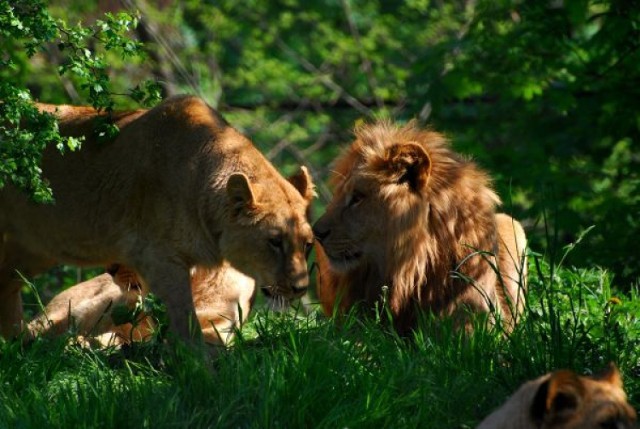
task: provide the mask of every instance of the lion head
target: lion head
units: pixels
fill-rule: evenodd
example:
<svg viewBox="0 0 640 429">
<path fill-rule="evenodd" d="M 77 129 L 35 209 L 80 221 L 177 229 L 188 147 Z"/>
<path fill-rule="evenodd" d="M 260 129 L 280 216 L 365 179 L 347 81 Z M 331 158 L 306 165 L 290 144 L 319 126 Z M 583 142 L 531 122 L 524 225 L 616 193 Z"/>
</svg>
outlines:
<svg viewBox="0 0 640 429">
<path fill-rule="evenodd" d="M 472 162 L 454 153 L 445 138 L 439 133 L 419 128 L 413 123 L 401 127 L 385 121 L 356 128 L 356 140 L 337 161 L 333 176 L 334 195 L 324 214 L 314 226 L 318 254 L 319 274 L 318 294 L 326 312 L 330 314 L 337 303 L 343 311 L 357 302 L 364 302 L 369 309 L 380 299 L 383 285 L 389 288 L 388 301 L 398 327 L 411 327 L 415 322 L 416 306 L 439 313 L 451 313 L 461 303 L 475 310 L 487 311 L 497 303 L 495 286 L 496 276 L 489 262 L 495 262 L 493 257 L 481 252 L 494 252 L 498 245 L 495 210 L 500 200 L 492 189 L 489 177 Z"/>
<path fill-rule="evenodd" d="M 220 240 L 220 247 L 225 258 L 240 271 L 254 278 L 266 294 L 279 296 L 287 299 L 299 297 L 306 292 L 308 285 L 308 275 L 306 261 L 307 250 L 313 243 L 313 233 L 307 219 L 308 206 L 314 194 L 312 180 L 304 166 L 300 172 L 286 181 L 281 180 L 268 182 L 262 177 L 252 181 L 245 173 L 235 173 L 230 176 L 226 185 L 228 219 Z"/>
</svg>

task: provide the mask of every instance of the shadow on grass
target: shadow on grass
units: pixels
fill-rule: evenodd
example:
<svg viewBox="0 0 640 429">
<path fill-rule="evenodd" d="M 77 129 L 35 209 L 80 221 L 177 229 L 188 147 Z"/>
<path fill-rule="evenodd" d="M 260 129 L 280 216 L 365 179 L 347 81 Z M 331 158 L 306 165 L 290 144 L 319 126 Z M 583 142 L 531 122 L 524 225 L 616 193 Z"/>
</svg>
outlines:
<svg viewBox="0 0 640 429">
<path fill-rule="evenodd" d="M 54 339 L 40 338 L 26 348 L 15 342 L 0 342 L 0 427 L 151 427 L 155 428 L 198 427 L 262 428 L 277 427 L 374 427 L 472 428 L 524 381 L 554 369 L 569 368 L 581 373 L 595 373 L 612 360 L 621 368 L 632 405 L 637 406 L 640 399 L 640 322 L 640 298 L 637 291 L 619 295 L 612 287 L 611 276 L 604 270 L 565 268 L 545 262 L 539 254 L 530 253 L 528 301 L 521 321 L 510 334 L 488 324 L 486 318 L 476 318 L 471 336 L 454 328 L 453 321 L 424 316 L 411 336 L 400 338 L 386 321 L 388 314 L 383 311 L 368 319 L 353 313 L 336 320 L 323 317 L 316 310 L 307 315 L 299 309 L 281 313 L 258 309 L 228 350 L 221 351 L 213 363 L 196 350 L 168 346 L 160 334 L 153 341 L 123 349 L 89 349 L 78 345 L 70 336 Z"/>
</svg>

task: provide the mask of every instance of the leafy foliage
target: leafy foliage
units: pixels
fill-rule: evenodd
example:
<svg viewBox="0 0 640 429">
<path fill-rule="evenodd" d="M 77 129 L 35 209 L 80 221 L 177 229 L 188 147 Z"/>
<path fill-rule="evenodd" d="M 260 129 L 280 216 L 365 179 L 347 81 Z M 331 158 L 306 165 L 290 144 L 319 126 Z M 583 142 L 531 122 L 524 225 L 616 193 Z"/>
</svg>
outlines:
<svg viewBox="0 0 640 429">
<path fill-rule="evenodd" d="M 20 188 L 31 192 L 34 199 L 39 202 L 44 202 L 51 199 L 51 193 L 42 180 L 40 165 L 43 151 L 48 144 L 55 144 L 61 151 L 67 147 L 72 150 L 76 149 L 80 140 L 71 138 L 64 139 L 59 135 L 56 121 L 52 116 L 40 114 L 30 102 L 30 95 L 25 90 L 15 90 L 6 83 L 0 83 L 0 93 L 6 92 L 0 105 L 0 113 L 3 117 L 5 125 L 0 126 L 0 156 L 3 161 L 0 165 L 0 188 L 10 181 Z M 20 128 L 20 124 L 25 124 L 25 128 Z"/>
<path fill-rule="evenodd" d="M 625 281 L 636 278 L 639 273 L 633 249 L 633 237 L 639 231 L 635 213 L 640 213 L 640 203 L 638 199 L 640 162 L 638 143 L 640 137 L 637 119 L 631 112 L 637 109 L 638 88 L 634 83 L 640 76 L 640 49 L 638 28 L 640 10 L 638 2 L 611 1 L 599 2 L 585 1 L 554 5 L 542 2 L 484 2 L 480 4 L 453 71 L 444 78 L 461 74 L 470 79 L 487 101 L 472 100 L 466 115 L 475 124 L 462 140 L 473 139 L 497 154 L 484 156 L 490 164 L 500 169 L 500 176 L 514 178 L 511 184 L 515 193 L 528 195 L 530 216 L 545 210 L 552 211 L 561 246 L 574 239 L 583 229 L 596 225 L 584 244 L 571 256 L 574 262 L 606 265 Z M 446 121 L 458 119 L 454 112 Z"/>
<path fill-rule="evenodd" d="M 633 239 L 640 233 L 636 214 L 640 212 L 640 167 L 638 105 L 640 3 L 635 0 L 589 0 L 572 2 L 468 1 L 438 2 L 426 0 L 382 1 L 346 0 L 307 2 L 299 0 L 241 3 L 230 0 L 214 2 L 164 0 L 156 3 L 131 0 L 94 4 L 65 0 L 45 9 L 41 2 L 2 3 L 3 56 L 14 64 L 0 73 L 15 88 L 29 88 L 36 97 L 52 102 L 88 102 L 105 109 L 114 108 L 111 87 L 130 88 L 126 93 L 141 102 L 152 102 L 155 94 L 195 93 L 224 111 L 233 124 L 249 135 L 287 175 L 304 162 L 319 182 L 319 209 L 331 195 L 324 181 L 334 158 L 351 138 L 350 131 L 356 122 L 384 116 L 403 121 L 414 117 L 450 134 L 458 150 L 472 155 L 496 177 L 496 186 L 505 201 L 505 209 L 525 221 L 535 248 L 562 246 L 575 240 L 580 233 L 595 224 L 584 245 L 571 255 L 573 263 L 607 266 L 626 289 L 640 276 Z M 557 231 L 548 237 L 544 233 L 544 213 Z M 122 107 L 130 107 L 130 100 L 118 98 Z M 136 82 L 152 76 L 152 84 Z M 134 56 L 145 51 L 144 62 Z M 70 27 L 66 22 L 82 22 Z"/>
<path fill-rule="evenodd" d="M 0 96 L 7 103 L 26 98 L 25 86 L 37 96 L 51 102 L 88 102 L 109 112 L 114 106 L 112 87 L 129 88 L 126 93 L 138 102 L 151 105 L 160 91 L 165 95 L 186 92 L 198 94 L 225 111 L 232 123 L 253 137 L 263 151 L 288 175 L 301 163 L 307 164 L 319 183 L 320 208 L 331 194 L 324 181 L 331 167 L 330 162 L 349 140 L 354 122 L 385 116 L 402 121 L 414 117 L 450 134 L 459 150 L 473 155 L 492 172 L 507 209 L 526 222 L 534 247 L 559 246 L 572 241 L 591 225 L 597 226 L 571 258 L 575 263 L 601 265 L 611 269 L 623 285 L 629 285 L 640 273 L 633 238 L 640 230 L 636 214 L 640 212 L 638 97 L 640 8 L 637 0 L 590 0 L 575 2 L 464 1 L 442 2 L 407 0 L 400 2 L 373 2 L 358 0 L 303 2 L 299 0 L 241 3 L 229 0 L 211 3 L 166 0 L 153 5 L 135 0 L 102 2 L 99 6 L 65 0 L 47 8 L 39 1 L 2 2 L 0 24 L 3 66 Z M 47 140 L 40 140 L 25 149 L 33 139 L 20 131 L 8 131 L 4 123 L 2 149 L 2 182 L 15 181 L 24 189 L 38 189 L 37 199 L 47 199 L 38 175 L 39 153 Z M 23 116 L 21 107 L 0 115 L 13 126 Z M 545 214 L 555 230 L 547 237 L 543 232 Z M 53 128 L 41 136 L 60 146 Z M 100 131 L 108 136 L 116 131 L 107 125 Z M 137 84 L 133 83 L 151 76 L 152 80 Z"/>
<path fill-rule="evenodd" d="M 0 159 L 4 160 L 0 167 L 0 188 L 9 182 L 30 194 L 38 202 L 50 201 L 52 197 L 51 190 L 42 179 L 40 166 L 44 149 L 52 144 L 62 151 L 66 148 L 76 150 L 81 142 L 77 139 L 60 137 L 55 121 L 50 115 L 39 113 L 32 103 L 30 91 L 24 88 L 20 78 L 18 63 L 24 65 L 24 56 L 31 58 L 42 49 L 57 49 L 65 54 L 65 61 L 58 68 L 60 75 L 71 74 L 81 82 L 80 88 L 88 93 L 88 98 L 94 107 L 109 112 L 113 110 L 114 104 L 108 72 L 108 62 L 104 54 L 96 51 L 95 43 L 101 44 L 105 51 L 119 52 L 123 59 L 143 53 L 140 43 L 129 38 L 125 35 L 137 25 L 137 19 L 128 13 L 106 14 L 104 20 L 97 20 L 93 26 L 87 27 L 79 24 L 70 28 L 63 20 L 53 18 L 42 1 L 22 0 L 10 3 L 3 0 L 0 4 L 0 69 L 9 71 L 0 73 L 0 120 Z M 133 89 L 130 94 L 137 101 L 150 103 L 160 98 L 157 85 L 146 83 Z M 113 125 L 106 122 L 95 131 L 106 138 L 114 136 L 118 129 Z"/>
</svg>

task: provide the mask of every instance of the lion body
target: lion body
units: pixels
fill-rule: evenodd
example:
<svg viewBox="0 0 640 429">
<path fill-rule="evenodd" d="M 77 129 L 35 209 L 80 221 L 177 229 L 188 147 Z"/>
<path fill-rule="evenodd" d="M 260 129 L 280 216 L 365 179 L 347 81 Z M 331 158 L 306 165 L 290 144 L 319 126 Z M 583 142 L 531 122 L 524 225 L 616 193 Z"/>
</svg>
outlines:
<svg viewBox="0 0 640 429">
<path fill-rule="evenodd" d="M 43 161 L 43 175 L 53 189 L 55 204 L 35 204 L 13 186 L 5 186 L 0 192 L 0 327 L 3 336 L 13 336 L 20 328 L 22 309 L 20 296 L 21 280 L 15 272 L 30 276 L 59 263 L 87 266 L 105 266 L 117 262 L 132 268 L 167 306 L 172 330 L 184 338 L 190 338 L 189 325 L 194 312 L 189 273 L 190 267 L 197 265 L 207 268 L 220 267 L 225 259 L 240 271 L 254 278 L 259 286 L 272 288 L 273 293 L 297 297 L 308 285 L 304 247 L 313 237 L 306 218 L 311 181 L 305 169 L 291 182 L 286 181 L 248 140 L 229 125 L 220 115 L 198 98 L 185 96 L 168 99 L 153 109 L 113 115 L 120 132 L 113 141 L 97 141 L 94 131 L 97 120 L 104 115 L 90 108 L 67 106 L 39 105 L 40 109 L 57 115 L 62 136 L 86 137 L 82 150 L 62 155 L 53 148 L 46 149 Z M 276 235 L 279 248 L 275 249 L 272 242 Z"/>
<path fill-rule="evenodd" d="M 384 299 L 391 310 L 396 326 L 402 333 L 415 327 L 419 311 L 427 310 L 436 314 L 459 316 L 467 323 L 466 312 L 499 313 L 510 330 L 523 307 L 526 276 L 525 250 L 526 240 L 522 226 L 509 216 L 495 213 L 500 200 L 492 189 L 489 177 L 472 162 L 451 151 L 445 138 L 436 132 L 421 130 L 412 125 L 398 127 L 386 122 L 364 126 L 356 131 L 356 140 L 336 163 L 333 181 L 335 194 L 325 213 L 314 225 L 318 263 L 318 296 L 326 313 L 345 312 L 358 303 L 371 310 Z M 389 287 L 383 298 L 383 286 Z"/>
<path fill-rule="evenodd" d="M 47 305 L 43 313 L 34 318 L 28 325 L 27 332 L 30 337 L 59 335 L 70 330 L 84 337 L 105 339 L 106 344 L 123 343 L 146 340 L 156 327 L 152 318 L 142 312 L 137 317 L 134 323 L 121 323 L 112 313 L 121 307 L 128 314 L 132 314 L 146 292 L 146 288 L 140 282 L 136 274 L 119 265 L 113 274 L 106 273 L 71 287 L 56 295 Z M 255 294 L 255 282 L 226 263 L 216 269 L 193 269 L 191 275 L 191 285 L 196 314 L 206 343 L 218 345 L 227 345 L 231 340 L 235 332 L 248 317 Z"/>
<path fill-rule="evenodd" d="M 591 429 L 605 428 L 630 429 L 635 428 L 636 412 L 627 402 L 619 373 L 615 367 L 611 367 L 606 373 L 598 377 L 581 376 L 566 370 L 550 373 L 524 384 L 509 398 L 505 404 L 491 414 L 480 423 L 478 429 Z"/>
</svg>

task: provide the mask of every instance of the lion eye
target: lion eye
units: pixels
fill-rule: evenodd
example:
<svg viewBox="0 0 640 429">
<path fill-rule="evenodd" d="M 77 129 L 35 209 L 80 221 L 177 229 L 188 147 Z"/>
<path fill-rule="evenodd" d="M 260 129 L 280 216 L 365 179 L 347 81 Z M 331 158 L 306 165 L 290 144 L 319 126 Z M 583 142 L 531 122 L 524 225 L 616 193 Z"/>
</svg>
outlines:
<svg viewBox="0 0 640 429">
<path fill-rule="evenodd" d="M 359 192 L 353 192 L 350 196 L 347 204 L 350 208 L 356 206 L 361 203 L 364 199 L 364 194 L 363 194 Z"/>
<path fill-rule="evenodd" d="M 618 420 L 614 418 L 612 418 L 607 420 L 600 423 L 600 428 L 603 429 L 616 429 L 620 427 Z"/>
<path fill-rule="evenodd" d="M 268 239 L 268 244 L 274 249 L 279 251 L 281 250 L 283 246 L 283 242 L 282 237 L 278 236 L 275 236 Z"/>
</svg>

